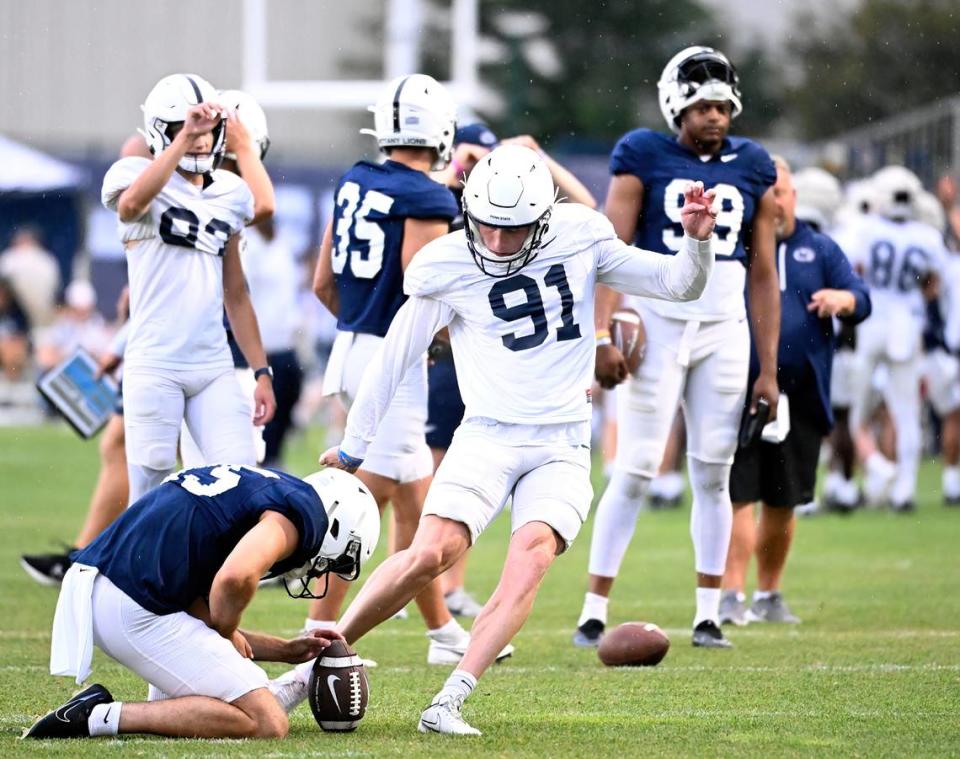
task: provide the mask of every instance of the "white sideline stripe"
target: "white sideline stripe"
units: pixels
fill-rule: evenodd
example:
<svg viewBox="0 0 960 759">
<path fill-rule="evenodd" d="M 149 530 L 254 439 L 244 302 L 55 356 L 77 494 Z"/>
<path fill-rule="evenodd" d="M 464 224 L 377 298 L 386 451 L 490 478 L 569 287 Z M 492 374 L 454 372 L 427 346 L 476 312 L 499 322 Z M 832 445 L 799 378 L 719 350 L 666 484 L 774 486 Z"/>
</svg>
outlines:
<svg viewBox="0 0 960 759">
<path fill-rule="evenodd" d="M 847 674 L 864 673 L 887 674 L 942 671 L 949 672 L 960 672 L 960 664 L 893 664 L 843 665 L 756 666 L 745 665 L 741 666 L 715 667 L 694 665 L 690 666 L 672 666 L 668 663 L 657 667 L 614 667 L 609 670 L 620 672 L 627 671 L 667 673 L 732 672 L 757 673 L 793 673 L 800 672 L 834 674 Z M 547 665 L 536 667 L 511 665 L 508 661 L 490 670 L 490 676 L 526 675 L 549 672 L 568 672 L 582 667 L 573 665 L 566 667 Z M 381 665 L 378 671 L 395 674 L 405 674 L 414 672 L 415 668 L 401 666 L 397 667 L 385 667 Z M 605 668 L 599 671 L 609 671 Z"/>
</svg>

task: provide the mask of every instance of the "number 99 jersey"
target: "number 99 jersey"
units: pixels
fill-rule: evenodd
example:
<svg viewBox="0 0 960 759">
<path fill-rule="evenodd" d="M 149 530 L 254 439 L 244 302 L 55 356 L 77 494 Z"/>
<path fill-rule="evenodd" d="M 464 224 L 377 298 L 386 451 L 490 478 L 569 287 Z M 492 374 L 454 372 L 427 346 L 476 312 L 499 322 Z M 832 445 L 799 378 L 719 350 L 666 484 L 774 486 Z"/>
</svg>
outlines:
<svg viewBox="0 0 960 759">
<path fill-rule="evenodd" d="M 384 336 L 396 313 L 406 300 L 403 290 L 402 246 L 406 219 L 451 221 L 458 215 L 458 206 L 451 191 L 422 172 L 391 160 L 381 164 L 359 161 L 342 177 L 336 192 L 333 226 L 332 266 L 339 294 L 338 330 Z"/>
<path fill-rule="evenodd" d="M 613 175 L 629 174 L 637 177 L 643 183 L 643 202 L 634 242 L 637 247 L 672 255 L 679 250 L 683 240 L 681 217 L 684 189 L 690 181 L 702 181 L 706 189 L 716 190 L 719 209 L 713 241 L 717 264 L 701 298 L 687 303 L 656 301 L 645 302 L 645 306 L 668 318 L 714 321 L 743 317 L 745 313 L 744 296 L 746 253 L 743 236 L 749 233 L 753 218 L 761 197 L 776 181 L 776 169 L 768 153 L 756 143 L 745 138 L 727 137 L 720 151 L 706 160 L 673 137 L 647 129 L 636 129 L 624 135 L 616 145 L 610 159 L 610 170 Z"/>
<path fill-rule="evenodd" d="M 222 256 L 229 237 L 240 232 L 253 216 L 253 196 L 244 181 L 232 173 L 219 170 L 206 175 L 203 187 L 195 186 L 176 171 L 152 201 L 145 215 L 129 223 L 119 222 L 119 235 L 126 248 L 131 307 L 129 339 L 125 354 L 125 367 L 182 368 L 228 368 L 233 366 L 223 324 L 223 287 Z M 120 196 L 152 162 L 142 157 L 126 157 L 113 164 L 104 177 L 101 196 L 104 207 L 116 212 Z"/>
</svg>

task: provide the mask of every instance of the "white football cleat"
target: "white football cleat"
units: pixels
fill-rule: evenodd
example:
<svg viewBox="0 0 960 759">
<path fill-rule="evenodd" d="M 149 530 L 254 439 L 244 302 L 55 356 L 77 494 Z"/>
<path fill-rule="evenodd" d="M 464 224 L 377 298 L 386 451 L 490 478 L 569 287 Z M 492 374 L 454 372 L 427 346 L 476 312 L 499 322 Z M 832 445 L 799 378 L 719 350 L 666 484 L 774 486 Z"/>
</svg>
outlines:
<svg viewBox="0 0 960 759">
<path fill-rule="evenodd" d="M 469 632 L 461 630 L 455 636 L 438 634 L 428 631 L 427 635 L 430 639 L 427 659 L 428 664 L 441 665 L 457 665 L 465 654 L 471 640 Z M 496 657 L 497 663 L 510 656 L 515 651 L 513 644 L 507 644 Z"/>
<path fill-rule="evenodd" d="M 432 704 L 422 712 L 418 728 L 420 733 L 436 733 L 452 735 L 462 735 L 479 736 L 483 734 L 465 722 L 461 714 L 462 702 L 461 698 L 453 699 L 448 696 L 440 699 Z"/>
</svg>

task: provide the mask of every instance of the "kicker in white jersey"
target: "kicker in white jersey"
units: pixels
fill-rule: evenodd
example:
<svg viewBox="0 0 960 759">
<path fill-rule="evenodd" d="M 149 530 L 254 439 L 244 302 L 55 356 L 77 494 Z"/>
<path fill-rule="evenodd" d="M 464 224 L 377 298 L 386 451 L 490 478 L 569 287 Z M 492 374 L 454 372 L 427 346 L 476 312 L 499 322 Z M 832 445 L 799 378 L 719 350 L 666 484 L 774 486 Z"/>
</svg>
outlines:
<svg viewBox="0 0 960 759">
<path fill-rule="evenodd" d="M 253 216 L 253 198 L 247 185 L 236 175 L 220 170 L 212 172 L 202 187 L 195 186 L 176 172 L 151 202 L 147 214 L 130 223 L 118 222 L 121 239 L 126 247 L 131 293 L 131 330 L 125 358 L 126 367 L 181 368 L 229 368 L 233 365 L 223 326 L 223 296 L 222 253 L 229 238 L 243 229 Z M 147 158 L 126 157 L 113 164 L 103 180 L 102 204 L 115 212 L 120 196 L 151 163 Z"/>
<path fill-rule="evenodd" d="M 535 259 L 512 277 L 496 278 L 483 273 L 469 256 L 464 231 L 451 233 L 423 247 L 405 273 L 405 290 L 410 297 L 393 321 L 380 358 L 367 372 L 351 413 L 342 451 L 361 458 L 405 368 L 421 356 L 438 330 L 448 325 L 468 419 L 480 417 L 508 423 L 530 425 L 588 421 L 591 416 L 590 394 L 595 354 L 593 322 L 594 286 L 599 282 L 635 295 L 678 300 L 697 298 L 713 266 L 710 241 L 701 243 L 687 237 L 679 255 L 668 257 L 631 247 L 617 238 L 609 221 L 602 215 L 579 204 L 561 204 L 554 207 L 545 244 Z"/>
</svg>

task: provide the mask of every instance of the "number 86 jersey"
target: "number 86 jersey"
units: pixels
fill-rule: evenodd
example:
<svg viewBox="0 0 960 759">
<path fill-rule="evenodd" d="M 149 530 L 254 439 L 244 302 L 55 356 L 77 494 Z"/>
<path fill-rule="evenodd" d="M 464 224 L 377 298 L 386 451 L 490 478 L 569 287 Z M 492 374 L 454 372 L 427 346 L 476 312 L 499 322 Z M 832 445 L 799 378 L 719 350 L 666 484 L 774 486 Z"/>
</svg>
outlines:
<svg viewBox="0 0 960 759">
<path fill-rule="evenodd" d="M 638 247 L 673 256 L 679 249 L 683 238 L 680 213 L 683 205 L 683 190 L 690 181 L 702 181 L 706 189 L 715 189 L 718 213 L 713 243 L 717 265 L 703 295 L 696 301 L 687 303 L 649 302 L 644 305 L 667 318 L 706 321 L 717 321 L 743 317 L 745 313 L 744 296 L 746 253 L 743 237 L 750 233 L 752 220 L 761 197 L 776 181 L 776 169 L 768 153 L 754 141 L 730 136 L 724 140 L 720 151 L 706 160 L 673 137 L 647 129 L 636 129 L 622 137 L 611 155 L 610 170 L 613 175 L 629 174 L 637 177 L 643 183 L 643 201 L 634 243 Z"/>
<path fill-rule="evenodd" d="M 338 330 L 384 336 L 396 313 L 406 300 L 403 290 L 402 246 L 406 219 L 452 221 L 458 213 L 458 206 L 451 191 L 422 172 L 391 160 L 381 164 L 359 161 L 341 179 L 336 193 L 333 226 L 332 266 L 339 296 Z"/>
<path fill-rule="evenodd" d="M 119 222 L 120 237 L 126 248 L 131 307 L 130 334 L 125 354 L 126 367 L 213 369 L 233 367 L 223 324 L 223 252 L 230 237 L 240 232 L 253 216 L 253 197 L 244 180 L 233 174 L 219 169 L 206 176 L 204 186 L 195 186 L 176 171 L 152 201 L 145 215 L 129 223 Z M 126 157 L 113 164 L 104 177 L 101 196 L 104 207 L 116 212 L 120 196 L 152 162 L 142 157 Z"/>
</svg>

